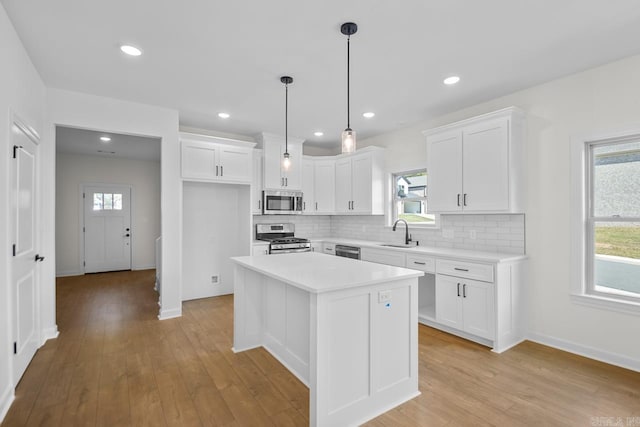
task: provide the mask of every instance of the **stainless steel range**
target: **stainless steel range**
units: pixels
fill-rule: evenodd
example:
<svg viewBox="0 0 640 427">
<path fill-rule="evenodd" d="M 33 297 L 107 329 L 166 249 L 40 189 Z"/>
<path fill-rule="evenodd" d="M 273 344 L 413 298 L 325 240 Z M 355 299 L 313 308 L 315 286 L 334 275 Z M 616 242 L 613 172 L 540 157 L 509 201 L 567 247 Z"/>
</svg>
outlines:
<svg viewBox="0 0 640 427">
<path fill-rule="evenodd" d="M 295 225 L 291 223 L 281 223 L 277 224 L 256 224 L 256 240 L 270 241 L 269 250 L 269 254 L 277 254 L 299 252 L 307 252 L 311 251 L 311 245 L 309 239 L 294 237 L 295 233 Z"/>
</svg>

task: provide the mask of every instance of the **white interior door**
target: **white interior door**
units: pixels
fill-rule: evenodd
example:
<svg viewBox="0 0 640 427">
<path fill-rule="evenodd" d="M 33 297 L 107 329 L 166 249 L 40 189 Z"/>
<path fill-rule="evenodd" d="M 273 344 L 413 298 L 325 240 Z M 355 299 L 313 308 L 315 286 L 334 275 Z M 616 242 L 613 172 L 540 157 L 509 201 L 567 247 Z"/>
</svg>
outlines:
<svg viewBox="0 0 640 427">
<path fill-rule="evenodd" d="M 85 273 L 105 272 L 131 269 L 131 188 L 126 186 L 106 185 L 85 185 L 83 190 L 84 204 L 84 261 Z"/>
<path fill-rule="evenodd" d="M 38 141 L 34 133 L 15 122 L 12 127 L 13 157 L 11 164 L 11 174 L 12 188 L 10 201 L 13 245 L 13 252 L 11 272 L 13 343 L 14 356 L 13 367 L 13 385 L 17 384 L 36 351 L 38 347 L 36 301 L 38 290 L 38 279 L 37 264 L 44 259 L 37 254 L 37 246 L 39 233 L 37 203 L 37 173 Z"/>
</svg>

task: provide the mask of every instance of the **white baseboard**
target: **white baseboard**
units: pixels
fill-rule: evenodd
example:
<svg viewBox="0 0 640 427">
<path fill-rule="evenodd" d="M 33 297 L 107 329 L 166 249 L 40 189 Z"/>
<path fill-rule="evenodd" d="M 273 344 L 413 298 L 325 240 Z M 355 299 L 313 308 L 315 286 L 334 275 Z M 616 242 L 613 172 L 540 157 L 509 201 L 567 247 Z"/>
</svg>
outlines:
<svg viewBox="0 0 640 427">
<path fill-rule="evenodd" d="M 165 320 L 173 318 L 181 317 L 182 316 L 181 307 L 169 310 L 161 309 L 158 317 L 159 320 Z"/>
<path fill-rule="evenodd" d="M 62 277 L 77 276 L 84 275 L 84 273 L 83 271 L 75 270 L 67 270 L 69 271 L 64 271 L 56 272 L 56 277 Z"/>
<path fill-rule="evenodd" d="M 564 340 L 540 334 L 528 333 L 527 339 L 534 342 L 576 354 L 606 363 L 624 368 L 640 372 L 640 360 L 595 348 Z"/>
<path fill-rule="evenodd" d="M 8 411 L 15 397 L 14 393 L 14 389 L 8 384 L 6 389 L 5 389 L 0 397 L 0 422 L 1 424 Z"/>
<path fill-rule="evenodd" d="M 48 340 L 57 338 L 59 335 L 57 324 L 49 328 L 45 328 L 42 332 L 42 336 L 43 340 L 42 345 Z"/>
<path fill-rule="evenodd" d="M 144 270 L 155 269 L 156 268 L 155 264 L 150 264 L 152 265 L 147 265 L 133 266 L 132 269 L 134 271 L 140 270 Z"/>
</svg>

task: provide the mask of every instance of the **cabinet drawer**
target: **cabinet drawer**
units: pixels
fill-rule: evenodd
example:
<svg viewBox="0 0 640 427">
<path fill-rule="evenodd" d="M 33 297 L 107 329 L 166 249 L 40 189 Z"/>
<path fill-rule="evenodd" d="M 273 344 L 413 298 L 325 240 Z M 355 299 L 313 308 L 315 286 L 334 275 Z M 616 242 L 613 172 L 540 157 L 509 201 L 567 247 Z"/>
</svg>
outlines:
<svg viewBox="0 0 640 427">
<path fill-rule="evenodd" d="M 473 263 L 464 261 L 446 260 L 442 260 L 438 259 L 436 262 L 436 269 L 437 273 L 453 276 L 478 280 L 488 282 L 494 282 L 494 266 L 489 264 Z"/>
<path fill-rule="evenodd" d="M 428 273 L 435 273 L 435 258 L 427 256 L 421 255 L 407 254 L 406 259 L 406 267 L 413 269 L 421 270 Z"/>
<path fill-rule="evenodd" d="M 323 252 L 327 254 L 334 255 L 335 255 L 335 244 L 331 243 L 324 243 L 323 246 Z"/>
</svg>

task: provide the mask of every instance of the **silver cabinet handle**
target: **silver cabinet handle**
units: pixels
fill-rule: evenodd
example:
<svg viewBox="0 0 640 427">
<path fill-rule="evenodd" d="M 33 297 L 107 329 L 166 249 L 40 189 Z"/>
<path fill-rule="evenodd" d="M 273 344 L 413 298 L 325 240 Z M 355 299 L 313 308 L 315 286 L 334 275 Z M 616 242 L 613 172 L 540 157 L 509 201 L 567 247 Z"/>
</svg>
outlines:
<svg viewBox="0 0 640 427">
<path fill-rule="evenodd" d="M 317 212 L 318 208 L 318 202 L 315 202 L 315 209 Z"/>
<path fill-rule="evenodd" d="M 463 284 L 463 297 L 466 298 L 466 284 Z"/>
<path fill-rule="evenodd" d="M 467 272 L 470 270 L 462 268 L 454 267 L 454 270 L 459 271 Z"/>
<path fill-rule="evenodd" d="M 216 165 L 216 176 L 220 175 L 219 174 L 219 167 L 220 166 Z"/>
<path fill-rule="evenodd" d="M 467 206 L 467 195 L 465 192 L 463 195 L 463 206 Z"/>
<path fill-rule="evenodd" d="M 288 177 L 286 177 L 285 180 L 285 186 L 289 187 L 288 186 Z"/>
<path fill-rule="evenodd" d="M 285 178 L 281 177 L 281 186 L 284 186 L 284 179 Z"/>
<path fill-rule="evenodd" d="M 414 261 L 414 264 L 421 265 L 426 265 L 426 263 L 424 262 L 420 262 Z"/>
<path fill-rule="evenodd" d="M 460 297 L 460 283 L 457 283 L 457 296 Z"/>
<path fill-rule="evenodd" d="M 303 202 L 303 210 L 306 211 L 306 202 Z"/>
<path fill-rule="evenodd" d="M 457 197 L 457 206 L 461 206 L 460 203 L 460 195 L 458 192 Z"/>
<path fill-rule="evenodd" d="M 261 200 L 258 200 L 258 210 L 262 209 L 261 208 Z"/>
<path fill-rule="evenodd" d="M 220 175 L 223 176 L 223 166 L 220 166 L 220 171 L 221 171 Z"/>
</svg>

